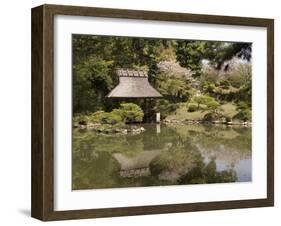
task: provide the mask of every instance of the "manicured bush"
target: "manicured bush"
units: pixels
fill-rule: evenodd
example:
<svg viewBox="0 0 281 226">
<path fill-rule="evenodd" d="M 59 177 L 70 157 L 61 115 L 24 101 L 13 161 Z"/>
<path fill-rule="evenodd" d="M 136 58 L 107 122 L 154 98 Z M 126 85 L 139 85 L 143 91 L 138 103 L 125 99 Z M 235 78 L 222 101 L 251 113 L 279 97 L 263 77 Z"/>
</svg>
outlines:
<svg viewBox="0 0 281 226">
<path fill-rule="evenodd" d="M 119 109 L 115 109 L 111 112 L 114 113 L 112 114 L 119 115 L 124 122 L 127 123 L 142 122 L 144 115 L 144 114 L 141 108 L 137 105 L 133 103 L 122 103 Z"/>
<path fill-rule="evenodd" d="M 109 112 L 106 112 L 102 115 L 101 120 L 100 122 L 104 124 L 110 124 L 112 125 L 122 122 L 122 117 L 119 115 L 112 112 L 108 113 Z"/>
<path fill-rule="evenodd" d="M 164 99 L 169 100 L 169 102 L 177 103 L 180 102 L 186 102 L 190 97 L 191 96 L 190 91 L 190 87 L 186 81 L 185 79 L 181 78 L 171 77 L 167 77 L 167 75 L 162 74 L 158 77 L 157 83 L 154 87 L 163 95 Z"/>
<path fill-rule="evenodd" d="M 218 81 L 219 77 L 219 71 L 210 66 L 208 66 L 204 68 L 203 71 L 202 76 L 201 74 L 200 79 L 201 83 L 208 82 L 212 83 L 216 83 Z"/>
<path fill-rule="evenodd" d="M 215 88 L 216 88 L 215 84 L 211 82 L 207 81 L 204 81 L 203 86 L 202 87 L 204 92 L 213 93 Z"/>
<path fill-rule="evenodd" d="M 86 125 L 88 121 L 88 119 L 87 115 L 83 114 L 77 114 L 75 115 L 74 115 L 73 119 L 73 123 L 76 124 L 82 125 Z"/>
<path fill-rule="evenodd" d="M 110 112 L 98 111 L 95 112 L 87 115 L 78 115 L 74 117 L 74 123 L 83 124 L 87 124 L 88 122 L 92 123 L 109 124 L 114 125 L 116 124 L 125 122 L 126 123 L 141 122 L 143 119 L 144 114 L 142 110 L 138 105 L 131 103 L 123 103 L 125 104 L 121 104 L 121 107 Z"/>
<path fill-rule="evenodd" d="M 220 103 L 216 101 L 213 97 L 206 95 L 199 95 L 201 96 L 197 96 L 193 98 L 197 105 L 197 110 L 201 109 L 204 110 L 216 111 L 220 106 Z"/>
<path fill-rule="evenodd" d="M 252 117 L 252 115 L 251 117 L 252 113 L 251 110 L 247 109 L 243 109 L 245 110 L 241 110 L 232 118 L 235 119 L 236 119 L 244 121 L 251 121 Z"/>
<path fill-rule="evenodd" d="M 198 110 L 200 109 L 200 105 L 203 104 L 205 104 L 214 100 L 214 98 L 210 96 L 206 95 L 198 95 L 200 96 L 195 96 L 193 99 L 195 103 L 196 101 Z"/>
<path fill-rule="evenodd" d="M 227 78 L 227 80 L 231 86 L 238 88 L 239 88 L 245 83 L 245 79 L 243 75 L 237 73 L 234 73 L 230 74 Z"/>
<path fill-rule="evenodd" d="M 206 105 L 208 110 L 215 111 L 219 108 L 220 104 L 216 101 L 215 100 L 211 100 L 211 101 L 205 103 L 205 105 Z"/>
<path fill-rule="evenodd" d="M 189 103 L 188 106 L 188 112 L 195 112 L 198 108 L 197 104 L 195 103 Z"/>
<path fill-rule="evenodd" d="M 172 103 L 167 106 L 167 110 L 168 112 L 172 112 L 176 111 L 180 104 L 178 103 Z"/>
<path fill-rule="evenodd" d="M 224 89 L 228 89 L 231 85 L 229 81 L 225 79 L 223 81 L 222 79 L 219 83 L 220 86 Z"/>
<path fill-rule="evenodd" d="M 137 104 L 131 103 L 121 103 L 121 107 L 120 108 L 121 110 L 130 111 L 142 111 L 142 110 Z"/>
<path fill-rule="evenodd" d="M 250 103 L 245 101 L 239 101 L 237 104 L 237 110 L 246 110 L 250 108 Z"/>
<path fill-rule="evenodd" d="M 96 112 L 89 114 L 88 118 L 89 122 L 94 123 L 101 123 L 101 119 L 102 121 L 103 115 L 106 113 L 103 111 L 96 111 Z"/>
<path fill-rule="evenodd" d="M 122 117 L 120 115 L 113 112 L 110 112 L 98 111 L 89 115 L 88 118 L 89 122 L 93 123 L 110 124 L 116 124 L 120 122 L 122 122 Z"/>
<path fill-rule="evenodd" d="M 206 114 L 205 114 L 203 118 L 203 122 L 204 121 L 210 122 L 223 120 L 223 115 L 219 113 L 215 112 L 210 112 Z"/>
<path fill-rule="evenodd" d="M 163 119 L 167 117 L 171 113 L 175 111 L 180 107 L 180 103 L 170 103 L 168 100 L 162 99 L 156 101 L 156 105 L 154 109 L 156 113 L 157 112 L 160 112 L 161 114 L 161 118 Z"/>
<path fill-rule="evenodd" d="M 250 107 L 251 103 L 248 101 L 239 101 L 237 104 L 237 108 L 235 109 L 239 111 L 238 112 L 233 118 L 234 119 L 236 119 L 244 121 L 251 121 L 252 117 L 251 116 L 252 112 L 251 111 L 251 105 Z"/>
</svg>

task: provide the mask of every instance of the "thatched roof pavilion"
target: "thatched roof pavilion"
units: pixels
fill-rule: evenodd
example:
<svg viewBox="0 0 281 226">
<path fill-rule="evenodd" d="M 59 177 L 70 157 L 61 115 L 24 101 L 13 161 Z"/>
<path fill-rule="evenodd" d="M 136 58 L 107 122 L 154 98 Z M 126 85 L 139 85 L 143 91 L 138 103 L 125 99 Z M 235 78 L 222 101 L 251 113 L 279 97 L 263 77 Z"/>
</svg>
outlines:
<svg viewBox="0 0 281 226">
<path fill-rule="evenodd" d="M 155 98 L 162 97 L 162 95 L 151 86 L 148 80 L 148 76 L 146 72 L 145 71 L 141 71 L 124 69 L 117 69 L 117 74 L 119 78 L 119 84 L 106 96 L 109 98 Z"/>
</svg>

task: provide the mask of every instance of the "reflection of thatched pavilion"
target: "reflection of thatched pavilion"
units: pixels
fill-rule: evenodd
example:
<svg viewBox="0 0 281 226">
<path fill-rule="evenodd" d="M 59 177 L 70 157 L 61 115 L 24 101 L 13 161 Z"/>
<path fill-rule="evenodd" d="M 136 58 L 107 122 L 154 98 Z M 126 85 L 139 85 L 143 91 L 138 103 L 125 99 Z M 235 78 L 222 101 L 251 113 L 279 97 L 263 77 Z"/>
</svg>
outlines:
<svg viewBox="0 0 281 226">
<path fill-rule="evenodd" d="M 162 97 L 162 95 L 156 90 L 151 86 L 148 80 L 148 76 L 147 72 L 143 71 L 135 70 L 122 69 L 118 69 L 117 74 L 119 78 L 119 83 L 107 96 L 108 98 L 129 99 L 135 98 L 136 99 L 144 99 L 145 103 L 145 114 L 147 114 L 147 99 L 150 99 Z"/>
<path fill-rule="evenodd" d="M 149 164 L 154 158 L 161 154 L 162 150 L 152 150 L 148 151 L 143 151 L 133 157 L 128 157 L 120 153 L 116 153 L 112 155 L 117 161 L 120 165 L 120 176 L 123 177 L 134 177 L 149 176 L 150 174 Z"/>
</svg>

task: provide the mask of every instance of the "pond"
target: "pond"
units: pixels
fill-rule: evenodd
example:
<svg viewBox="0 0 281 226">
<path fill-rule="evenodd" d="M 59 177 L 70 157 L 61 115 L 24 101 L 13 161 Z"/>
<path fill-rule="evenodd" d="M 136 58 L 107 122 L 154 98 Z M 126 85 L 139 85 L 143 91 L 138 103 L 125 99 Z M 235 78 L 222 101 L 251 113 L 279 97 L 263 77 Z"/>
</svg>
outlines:
<svg viewBox="0 0 281 226">
<path fill-rule="evenodd" d="M 191 184 L 224 183 L 237 182 L 247 182 L 251 181 L 252 170 L 251 159 L 251 128 L 219 125 L 185 125 L 175 124 L 171 125 L 155 124 L 142 124 L 146 131 L 137 135 L 106 135 L 98 134 L 90 130 L 84 130 L 74 129 L 73 134 L 72 179 L 72 190 L 83 189 L 134 187 Z"/>
</svg>

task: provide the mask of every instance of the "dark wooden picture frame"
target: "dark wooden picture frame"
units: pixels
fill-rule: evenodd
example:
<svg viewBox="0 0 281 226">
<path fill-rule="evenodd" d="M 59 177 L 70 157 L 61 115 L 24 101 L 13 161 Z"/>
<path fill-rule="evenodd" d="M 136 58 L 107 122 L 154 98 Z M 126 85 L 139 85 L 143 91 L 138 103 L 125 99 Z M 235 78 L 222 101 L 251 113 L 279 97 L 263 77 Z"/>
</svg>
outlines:
<svg viewBox="0 0 281 226">
<path fill-rule="evenodd" d="M 56 220 L 108 217 L 132 215 L 153 214 L 180 212 L 211 210 L 274 206 L 274 20 L 270 19 L 218 16 L 160 12 L 128 10 L 118 9 L 98 8 L 52 5 L 43 5 L 32 9 L 32 188 L 31 213 L 32 217 L 45 221 Z M 53 54 L 54 52 L 54 15 L 90 16 L 101 17 L 165 21 L 188 22 L 214 24 L 263 27 L 267 28 L 267 198 L 263 199 L 255 199 L 232 201 L 226 201 L 162 205 L 113 208 L 91 209 L 63 211 L 54 211 L 54 149 L 53 145 L 54 113 L 54 70 Z"/>
</svg>

